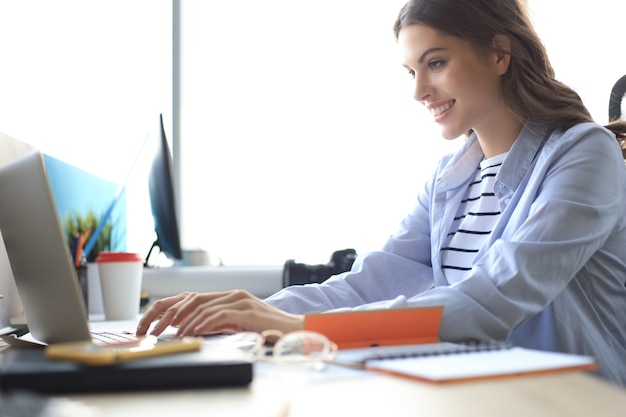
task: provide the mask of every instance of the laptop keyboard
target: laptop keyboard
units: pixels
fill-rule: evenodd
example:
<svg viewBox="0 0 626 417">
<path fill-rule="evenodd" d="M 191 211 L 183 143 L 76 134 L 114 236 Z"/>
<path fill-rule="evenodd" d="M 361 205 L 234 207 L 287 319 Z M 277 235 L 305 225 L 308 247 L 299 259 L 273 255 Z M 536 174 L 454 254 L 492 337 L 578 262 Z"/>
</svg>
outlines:
<svg viewBox="0 0 626 417">
<path fill-rule="evenodd" d="M 91 332 L 92 341 L 97 344 L 104 344 L 117 343 L 137 340 L 138 338 L 134 333 L 126 331 L 113 332 L 103 331 L 95 332 Z"/>
</svg>

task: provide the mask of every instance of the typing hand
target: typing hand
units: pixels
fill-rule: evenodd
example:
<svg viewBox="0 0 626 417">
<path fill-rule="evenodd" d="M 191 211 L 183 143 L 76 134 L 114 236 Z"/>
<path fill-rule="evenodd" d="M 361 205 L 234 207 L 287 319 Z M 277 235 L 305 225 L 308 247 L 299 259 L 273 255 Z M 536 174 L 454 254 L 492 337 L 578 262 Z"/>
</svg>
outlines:
<svg viewBox="0 0 626 417">
<path fill-rule="evenodd" d="M 178 337 L 242 331 L 262 331 L 270 329 L 286 332 L 304 329 L 304 316 L 291 314 L 273 307 L 246 291 L 240 290 L 233 290 L 225 292 L 205 293 L 186 292 L 156 301 L 144 314 L 140 321 L 136 331 L 136 335 L 145 335 L 156 320 L 150 334 L 159 336 L 168 326 L 178 326 Z"/>
</svg>

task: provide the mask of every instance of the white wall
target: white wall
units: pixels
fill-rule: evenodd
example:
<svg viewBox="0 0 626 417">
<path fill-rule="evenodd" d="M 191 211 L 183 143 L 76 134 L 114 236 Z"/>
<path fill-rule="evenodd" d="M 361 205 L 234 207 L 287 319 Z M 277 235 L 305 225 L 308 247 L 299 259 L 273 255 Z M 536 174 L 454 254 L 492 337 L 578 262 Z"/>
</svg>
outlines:
<svg viewBox="0 0 626 417">
<path fill-rule="evenodd" d="M 574 88 L 579 94 L 597 122 L 605 124 L 608 122 L 608 105 L 611 90 L 619 78 L 626 74 L 626 54 L 624 50 L 626 27 L 624 20 L 626 13 L 626 3 L 609 0 L 527 0 L 534 22 L 547 50 L 558 79 Z"/>
</svg>

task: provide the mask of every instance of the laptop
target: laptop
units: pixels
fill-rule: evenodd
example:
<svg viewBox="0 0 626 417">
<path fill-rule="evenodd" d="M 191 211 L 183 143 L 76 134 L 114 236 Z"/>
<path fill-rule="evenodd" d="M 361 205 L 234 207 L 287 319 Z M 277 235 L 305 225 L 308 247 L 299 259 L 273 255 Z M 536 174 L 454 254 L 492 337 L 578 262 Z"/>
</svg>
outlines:
<svg viewBox="0 0 626 417">
<path fill-rule="evenodd" d="M 21 299 L 28 328 L 33 339 L 46 344 L 92 340 L 88 320 L 88 314 L 83 300 L 76 273 L 58 214 L 47 176 L 43 154 L 39 151 L 34 151 L 0 169 L 0 228 L 19 295 Z"/>
<path fill-rule="evenodd" d="M 43 155 L 40 151 L 34 151 L 0 169 L 0 227 L 18 292 L 22 302 L 30 339 L 43 345 L 93 340 L 85 304 L 48 180 Z M 80 365 L 72 362 L 47 360 L 43 349 L 19 349 L 19 345 L 31 342 L 18 339 L 17 343 L 2 353 L 0 363 L 0 390 L 26 389 L 50 393 L 85 392 L 154 389 L 167 389 L 248 385 L 252 379 L 252 363 L 241 356 L 241 352 L 217 349 L 205 345 L 201 351 L 134 360 L 109 366 L 93 367 Z M 99 332 L 108 332 L 103 326 L 114 322 L 93 323 Z M 122 330 L 116 326 L 109 332 L 114 333 Z M 124 321 L 125 326 L 137 325 Z"/>
</svg>

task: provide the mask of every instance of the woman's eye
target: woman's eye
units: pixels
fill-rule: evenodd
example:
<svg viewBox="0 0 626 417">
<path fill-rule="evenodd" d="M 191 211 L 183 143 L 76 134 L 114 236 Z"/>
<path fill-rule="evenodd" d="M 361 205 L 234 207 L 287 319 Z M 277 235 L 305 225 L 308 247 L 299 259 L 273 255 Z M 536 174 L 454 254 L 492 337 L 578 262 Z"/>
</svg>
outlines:
<svg viewBox="0 0 626 417">
<path fill-rule="evenodd" d="M 431 70 L 437 70 L 441 68 L 445 63 L 443 60 L 433 60 L 429 62 L 428 65 Z"/>
<path fill-rule="evenodd" d="M 413 78 L 414 80 L 415 76 L 415 71 L 413 70 L 408 70 L 408 72 L 412 79 Z"/>
</svg>

